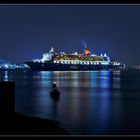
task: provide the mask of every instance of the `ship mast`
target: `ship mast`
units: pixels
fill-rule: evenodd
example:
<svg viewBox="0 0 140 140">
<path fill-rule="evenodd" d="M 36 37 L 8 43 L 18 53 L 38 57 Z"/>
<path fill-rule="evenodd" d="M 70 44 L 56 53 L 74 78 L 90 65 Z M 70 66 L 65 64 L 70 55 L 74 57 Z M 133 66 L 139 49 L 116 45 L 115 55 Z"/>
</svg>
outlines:
<svg viewBox="0 0 140 140">
<path fill-rule="evenodd" d="M 49 52 L 50 53 L 54 53 L 54 49 L 53 46 L 52 46 Z"/>
<path fill-rule="evenodd" d="M 85 41 L 82 41 L 83 45 L 85 46 L 85 51 L 87 49 L 87 45 Z"/>
</svg>

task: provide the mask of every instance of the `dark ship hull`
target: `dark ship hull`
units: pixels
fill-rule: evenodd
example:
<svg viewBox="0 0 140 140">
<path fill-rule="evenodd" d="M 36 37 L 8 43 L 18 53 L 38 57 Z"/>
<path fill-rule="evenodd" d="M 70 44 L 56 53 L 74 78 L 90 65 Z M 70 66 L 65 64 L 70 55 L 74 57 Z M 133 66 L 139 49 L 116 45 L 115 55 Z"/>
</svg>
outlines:
<svg viewBox="0 0 140 140">
<path fill-rule="evenodd" d="M 28 61 L 30 62 L 24 62 L 32 69 L 30 70 L 37 71 L 85 71 L 100 70 L 107 70 L 112 69 L 116 69 L 120 68 L 118 66 L 108 65 L 100 65 L 102 64 L 94 65 L 90 65 L 84 64 L 86 65 L 76 64 L 64 64 L 50 63 L 52 62 L 48 63 L 36 62 L 32 62 Z"/>
</svg>

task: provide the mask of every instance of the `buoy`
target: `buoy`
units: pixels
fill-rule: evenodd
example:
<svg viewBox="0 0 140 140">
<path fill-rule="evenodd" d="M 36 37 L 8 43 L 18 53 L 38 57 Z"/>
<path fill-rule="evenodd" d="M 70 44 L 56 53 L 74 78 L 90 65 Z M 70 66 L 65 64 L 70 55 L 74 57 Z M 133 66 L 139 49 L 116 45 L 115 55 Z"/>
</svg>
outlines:
<svg viewBox="0 0 140 140">
<path fill-rule="evenodd" d="M 53 88 L 56 88 L 56 82 L 53 82 Z"/>
<path fill-rule="evenodd" d="M 60 92 L 57 88 L 56 86 L 56 82 L 53 82 L 53 89 L 50 93 L 52 98 L 54 99 L 58 99 L 60 94 Z"/>
</svg>

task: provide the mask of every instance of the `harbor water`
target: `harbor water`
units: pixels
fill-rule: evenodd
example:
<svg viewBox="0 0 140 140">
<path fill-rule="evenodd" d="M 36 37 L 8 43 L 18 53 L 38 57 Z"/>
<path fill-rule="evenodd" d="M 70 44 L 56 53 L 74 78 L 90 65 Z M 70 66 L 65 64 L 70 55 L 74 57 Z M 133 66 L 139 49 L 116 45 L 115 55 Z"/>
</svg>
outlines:
<svg viewBox="0 0 140 140">
<path fill-rule="evenodd" d="M 39 72 L 23 71 L 0 71 L 0 81 L 14 81 L 16 86 L 15 89 L 15 111 L 28 116 L 36 116 L 41 118 L 45 118 L 57 121 L 59 122 L 59 125 L 67 130 L 73 135 L 125 135 L 140 134 L 140 76 L 140 72 L 132 72 L 110 71 L 56 71 L 52 72 L 46 71 Z M 60 92 L 60 96 L 57 100 L 53 99 L 50 95 L 52 88 L 53 82 L 56 82 L 57 87 Z"/>
</svg>

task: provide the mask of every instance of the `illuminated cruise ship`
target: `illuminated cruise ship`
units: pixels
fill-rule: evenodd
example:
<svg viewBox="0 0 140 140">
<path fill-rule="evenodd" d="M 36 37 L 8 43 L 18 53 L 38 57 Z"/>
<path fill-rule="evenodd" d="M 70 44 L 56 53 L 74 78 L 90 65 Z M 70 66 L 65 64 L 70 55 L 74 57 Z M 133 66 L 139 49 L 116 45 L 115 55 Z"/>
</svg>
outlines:
<svg viewBox="0 0 140 140">
<path fill-rule="evenodd" d="M 67 54 L 63 52 L 59 53 L 54 52 L 54 48 L 52 47 L 48 53 L 44 53 L 43 56 L 43 58 L 39 59 L 34 59 L 31 61 L 24 62 L 34 71 L 82 71 L 99 70 L 106 70 L 119 69 L 124 67 L 124 65 L 117 61 L 111 60 L 111 58 L 104 53 L 105 54 L 100 54 L 99 56 L 94 54 L 91 54 L 90 50 L 85 47 L 85 48 L 82 54 L 76 52 L 71 54 Z"/>
</svg>

